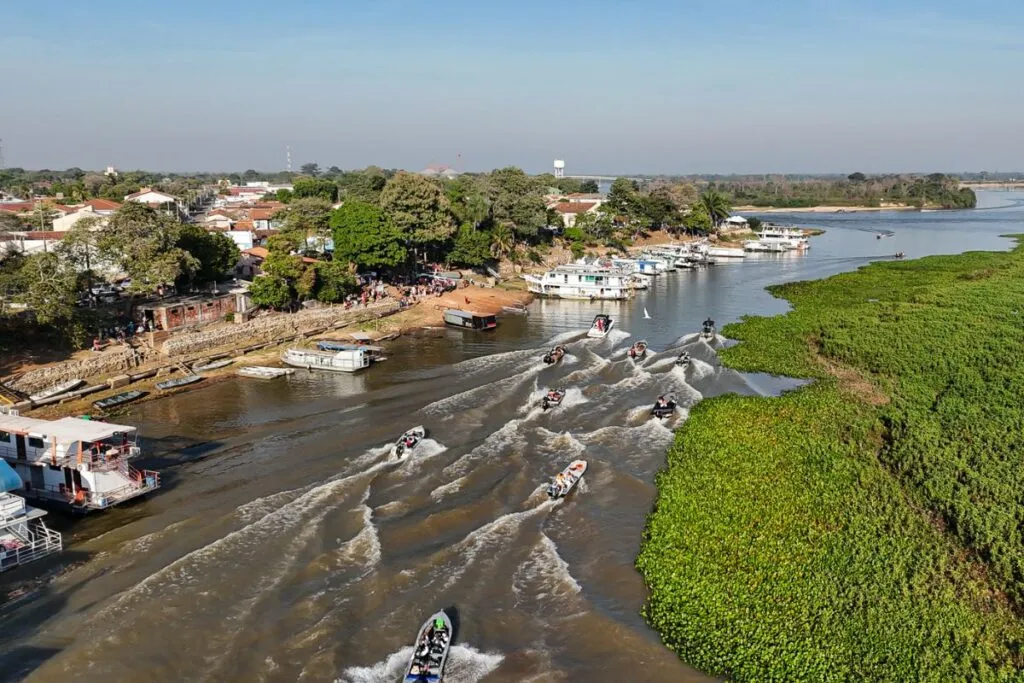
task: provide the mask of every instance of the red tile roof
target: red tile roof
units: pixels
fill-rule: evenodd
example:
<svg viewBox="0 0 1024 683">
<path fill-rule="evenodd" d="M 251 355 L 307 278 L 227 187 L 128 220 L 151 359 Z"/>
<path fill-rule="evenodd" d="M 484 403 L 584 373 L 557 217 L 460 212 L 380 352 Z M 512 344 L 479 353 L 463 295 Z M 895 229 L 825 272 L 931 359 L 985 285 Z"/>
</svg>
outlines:
<svg viewBox="0 0 1024 683">
<path fill-rule="evenodd" d="M 551 207 L 557 212 L 561 214 L 574 214 L 585 213 L 597 205 L 597 202 L 560 202 Z"/>
<path fill-rule="evenodd" d="M 21 233 L 9 233 L 0 235 L 0 241 L 19 241 L 23 239 L 29 241 L 44 241 L 42 240 L 53 241 L 62 239 L 68 232 L 52 231 L 30 231 Z"/>
<path fill-rule="evenodd" d="M 269 220 L 280 210 L 276 208 L 254 208 L 249 211 L 249 216 L 251 220 Z"/>
<path fill-rule="evenodd" d="M 269 255 L 269 250 L 263 247 L 254 247 L 242 251 L 243 254 L 247 254 L 259 258 L 266 259 Z"/>
<path fill-rule="evenodd" d="M 91 207 L 97 211 L 113 211 L 120 208 L 121 204 L 112 200 L 99 198 L 86 201 L 84 204 Z"/>
<path fill-rule="evenodd" d="M 237 221 L 231 229 L 234 230 L 249 230 L 251 231 L 254 227 L 253 221 L 249 220 L 241 220 Z"/>
</svg>

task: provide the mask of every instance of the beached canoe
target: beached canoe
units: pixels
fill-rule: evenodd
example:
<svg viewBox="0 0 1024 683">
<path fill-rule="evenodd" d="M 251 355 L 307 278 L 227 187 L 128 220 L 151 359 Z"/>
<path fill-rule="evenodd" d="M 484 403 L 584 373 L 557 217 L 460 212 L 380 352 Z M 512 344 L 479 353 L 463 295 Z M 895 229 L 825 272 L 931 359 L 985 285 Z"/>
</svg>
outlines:
<svg viewBox="0 0 1024 683">
<path fill-rule="evenodd" d="M 205 378 L 199 375 L 188 375 L 160 382 L 156 384 L 156 387 L 162 391 L 165 391 L 179 387 L 189 385 L 200 381 Z"/>
<path fill-rule="evenodd" d="M 213 362 L 202 364 L 197 364 L 192 366 L 192 370 L 195 372 L 201 372 L 210 371 L 228 366 L 235 361 L 232 359 L 221 359 Z"/>
<path fill-rule="evenodd" d="M 42 401 L 51 398 L 67 393 L 75 389 L 84 384 L 84 380 L 75 378 L 52 386 L 40 392 L 29 396 L 29 399 L 34 402 Z"/>
<path fill-rule="evenodd" d="M 238 369 L 238 375 L 246 377 L 264 379 L 271 379 L 294 373 L 294 370 L 290 368 L 279 368 L 264 366 L 250 366 Z"/>
<path fill-rule="evenodd" d="M 99 400 L 93 402 L 94 407 L 101 409 L 108 409 L 129 403 L 145 396 L 148 392 L 137 390 L 124 392 Z"/>
</svg>

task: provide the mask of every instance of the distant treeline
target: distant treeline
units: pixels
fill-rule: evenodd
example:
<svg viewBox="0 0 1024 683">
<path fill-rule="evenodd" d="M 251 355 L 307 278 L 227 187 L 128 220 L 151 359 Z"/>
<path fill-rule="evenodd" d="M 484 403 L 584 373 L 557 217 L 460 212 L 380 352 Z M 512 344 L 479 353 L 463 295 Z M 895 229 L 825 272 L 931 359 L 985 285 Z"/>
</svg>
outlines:
<svg viewBox="0 0 1024 683">
<path fill-rule="evenodd" d="M 711 182 L 709 186 L 730 198 L 733 205 L 748 205 L 762 207 L 795 208 L 822 206 L 859 206 L 880 207 L 886 205 L 902 205 L 923 208 L 939 208 L 946 209 L 973 208 L 976 204 L 976 195 L 970 188 L 961 188 L 959 179 L 937 173 L 926 176 L 890 175 L 870 177 L 859 172 L 843 178 L 816 178 L 798 179 L 781 176 L 774 176 L 764 179 L 722 180 Z"/>
</svg>

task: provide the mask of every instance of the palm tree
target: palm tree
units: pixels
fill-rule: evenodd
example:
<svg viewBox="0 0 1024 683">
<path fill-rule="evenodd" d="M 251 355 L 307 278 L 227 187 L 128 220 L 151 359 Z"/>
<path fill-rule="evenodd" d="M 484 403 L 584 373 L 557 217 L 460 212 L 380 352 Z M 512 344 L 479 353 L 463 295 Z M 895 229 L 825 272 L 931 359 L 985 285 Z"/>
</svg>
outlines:
<svg viewBox="0 0 1024 683">
<path fill-rule="evenodd" d="M 492 233 L 492 240 L 490 248 L 492 255 L 499 260 L 512 253 L 515 248 L 516 244 L 515 236 L 513 232 L 506 224 L 497 225 Z"/>
<path fill-rule="evenodd" d="M 717 228 L 724 220 L 730 216 L 731 208 L 728 200 L 725 196 L 714 190 L 707 190 L 699 196 L 699 203 L 711 220 L 713 228 Z"/>
</svg>

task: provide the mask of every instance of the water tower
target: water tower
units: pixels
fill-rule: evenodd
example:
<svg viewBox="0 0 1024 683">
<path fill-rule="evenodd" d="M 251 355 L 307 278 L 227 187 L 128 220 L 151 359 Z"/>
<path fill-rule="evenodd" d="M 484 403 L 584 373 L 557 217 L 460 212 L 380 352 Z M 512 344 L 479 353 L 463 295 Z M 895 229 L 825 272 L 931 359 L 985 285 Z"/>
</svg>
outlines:
<svg viewBox="0 0 1024 683">
<path fill-rule="evenodd" d="M 565 162 L 564 160 L 556 159 L 554 162 L 554 177 L 559 178 L 564 177 Z"/>
</svg>

